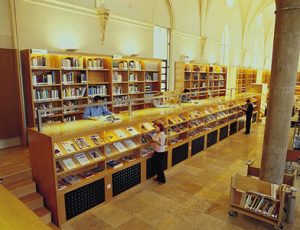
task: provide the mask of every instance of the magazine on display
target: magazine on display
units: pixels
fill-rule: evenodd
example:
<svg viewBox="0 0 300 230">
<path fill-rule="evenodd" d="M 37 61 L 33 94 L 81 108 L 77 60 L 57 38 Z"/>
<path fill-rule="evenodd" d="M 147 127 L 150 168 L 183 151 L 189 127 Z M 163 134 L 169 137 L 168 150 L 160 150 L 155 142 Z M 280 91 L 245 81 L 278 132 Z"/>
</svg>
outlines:
<svg viewBox="0 0 300 230">
<path fill-rule="evenodd" d="M 98 134 L 92 134 L 94 135 L 90 135 L 89 137 L 95 145 L 100 145 L 104 143 L 104 141 L 100 138 Z"/>
<path fill-rule="evenodd" d="M 56 143 L 54 145 L 54 153 L 56 157 L 63 155 L 62 151 L 60 149 Z"/>
<path fill-rule="evenodd" d="M 90 162 L 86 155 L 84 154 L 86 153 L 79 153 L 74 155 L 77 160 L 81 165 L 85 165 L 90 163 Z"/>
<path fill-rule="evenodd" d="M 71 158 L 67 158 L 67 159 L 62 160 L 63 164 L 65 165 L 68 170 L 70 170 L 76 168 L 76 164 L 74 162 Z"/>
<path fill-rule="evenodd" d="M 89 148 L 90 146 L 84 137 L 78 137 L 80 138 L 76 138 L 74 139 L 80 149 Z"/>
<path fill-rule="evenodd" d="M 72 153 L 77 151 L 76 147 L 75 146 L 71 140 L 63 142 L 61 142 L 62 146 L 63 146 L 67 153 Z"/>
</svg>

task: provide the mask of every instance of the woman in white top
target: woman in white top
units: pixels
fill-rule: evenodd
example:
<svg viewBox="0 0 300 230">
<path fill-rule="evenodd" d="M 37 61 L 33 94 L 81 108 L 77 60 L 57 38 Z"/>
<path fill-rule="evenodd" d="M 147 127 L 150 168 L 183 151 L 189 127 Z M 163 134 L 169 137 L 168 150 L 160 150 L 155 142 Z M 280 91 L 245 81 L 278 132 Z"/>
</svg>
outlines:
<svg viewBox="0 0 300 230">
<path fill-rule="evenodd" d="M 156 125 L 157 130 L 157 134 L 152 138 L 154 147 L 154 154 L 152 159 L 153 161 L 153 165 L 155 170 L 156 176 L 153 180 L 158 182 L 160 184 L 164 184 L 166 181 L 164 173 L 163 165 L 163 161 L 165 152 L 165 143 L 166 137 L 163 124 L 159 123 L 157 124 Z"/>
</svg>

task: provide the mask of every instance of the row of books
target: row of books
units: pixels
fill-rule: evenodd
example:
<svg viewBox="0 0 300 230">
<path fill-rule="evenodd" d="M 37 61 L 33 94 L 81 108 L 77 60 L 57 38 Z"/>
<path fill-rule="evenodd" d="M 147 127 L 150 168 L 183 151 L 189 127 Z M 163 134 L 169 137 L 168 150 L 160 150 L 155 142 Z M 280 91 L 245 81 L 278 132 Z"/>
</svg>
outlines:
<svg viewBox="0 0 300 230">
<path fill-rule="evenodd" d="M 241 206 L 247 209 L 249 209 L 257 213 L 259 213 L 276 219 L 278 216 L 280 206 L 280 202 L 276 201 L 273 200 L 263 195 L 253 194 L 249 194 L 243 193 L 241 198 L 240 205 Z"/>
<path fill-rule="evenodd" d="M 33 89 L 34 100 L 37 101 L 52 100 L 56 100 L 60 99 L 59 96 L 59 90 L 51 90 L 43 89 L 41 90 Z"/>
<path fill-rule="evenodd" d="M 113 69 L 131 70 L 141 70 L 142 66 L 140 65 L 142 64 L 137 61 L 122 61 L 114 60 L 112 61 Z"/>
<path fill-rule="evenodd" d="M 125 102 L 125 100 L 128 100 L 128 96 L 116 96 L 118 97 L 114 97 L 114 101 L 115 101 L 113 105 L 115 107 L 124 107 L 128 106 L 128 102 Z"/>
<path fill-rule="evenodd" d="M 113 94 L 116 95 L 120 95 L 124 94 L 122 87 L 123 86 L 114 86 L 113 89 Z"/>
<path fill-rule="evenodd" d="M 31 58 L 31 63 L 32 67 L 46 67 L 46 57 L 44 56 L 36 56 Z"/>
<path fill-rule="evenodd" d="M 106 96 L 108 92 L 107 90 L 107 86 L 105 85 L 100 85 L 96 86 L 89 86 L 88 91 L 88 96 L 92 96 L 92 97 L 97 95 Z"/>
<path fill-rule="evenodd" d="M 83 97 L 85 96 L 86 88 L 87 87 L 82 87 L 74 88 L 68 87 L 64 89 L 63 88 L 62 95 L 63 93 L 63 98 L 65 99 L 72 98 Z"/>
<path fill-rule="evenodd" d="M 128 78 L 129 82 L 134 82 L 138 81 L 138 75 L 135 73 L 130 73 Z"/>
<path fill-rule="evenodd" d="M 68 58 L 61 59 L 61 67 L 66 69 L 71 68 L 83 68 L 83 58 L 81 57 L 66 57 Z"/>
<path fill-rule="evenodd" d="M 181 124 L 180 125 L 176 125 L 168 128 L 168 135 L 170 136 L 175 135 L 182 132 L 186 131 L 187 128 Z"/>
<path fill-rule="evenodd" d="M 209 115 L 205 117 L 207 123 L 210 122 L 212 122 L 216 120 L 218 118 L 214 115 Z"/>
<path fill-rule="evenodd" d="M 186 71 L 193 71 L 191 70 L 199 72 L 205 72 L 207 71 L 207 67 L 206 66 L 192 65 L 194 66 L 186 65 L 185 70 Z"/>
<path fill-rule="evenodd" d="M 65 171 L 74 169 L 80 166 L 83 166 L 91 163 L 91 162 L 100 160 L 103 155 L 102 154 L 100 151 L 101 150 L 94 150 L 87 153 L 90 156 L 88 158 L 86 154 L 86 153 L 78 153 L 74 155 L 74 159 L 73 157 L 66 158 L 61 160 L 56 160 L 56 173 L 60 173 Z M 76 162 L 75 160 L 76 158 Z"/>
<path fill-rule="evenodd" d="M 64 117 L 63 121 L 66 122 L 72 122 L 77 120 L 75 115 L 71 116 Z"/>
<path fill-rule="evenodd" d="M 189 113 L 190 120 L 191 119 L 195 119 L 199 118 L 203 116 L 201 112 L 199 111 L 193 111 Z"/>
<path fill-rule="evenodd" d="M 102 167 L 96 167 L 90 170 L 84 171 L 80 173 L 66 176 L 62 180 L 58 181 L 57 186 L 58 190 L 61 190 L 67 188 L 69 184 L 70 185 L 74 184 L 80 181 L 81 179 L 88 178 L 104 170 L 104 168 Z"/>
<path fill-rule="evenodd" d="M 155 72 L 151 73 L 147 72 L 145 76 L 145 81 L 158 81 L 159 80 L 159 76 L 158 73 Z"/>
<path fill-rule="evenodd" d="M 195 128 L 204 124 L 204 119 L 193 119 L 195 120 L 191 120 L 189 123 L 189 128 Z"/>
<path fill-rule="evenodd" d="M 140 90 L 140 86 L 138 85 L 130 85 L 129 88 L 129 93 L 137 93 L 142 92 Z"/>
<path fill-rule="evenodd" d="M 224 112 L 219 112 L 217 115 L 219 119 L 220 119 L 224 118 L 228 116 L 228 112 L 226 112 L 222 111 Z"/>
<path fill-rule="evenodd" d="M 71 72 L 63 74 L 62 79 L 62 84 L 74 84 L 75 80 L 75 76 L 74 72 Z M 80 83 L 87 83 L 87 78 L 86 74 L 82 73 L 81 73 L 77 75 L 77 82 Z"/>
<path fill-rule="evenodd" d="M 189 131 L 188 136 L 190 137 L 195 136 L 203 132 L 203 128 L 198 128 L 196 129 L 195 129 L 191 131 Z"/>
<path fill-rule="evenodd" d="M 55 72 L 53 71 L 48 73 L 40 75 L 33 74 L 32 77 L 32 84 L 35 85 L 51 85 L 56 83 L 55 80 Z"/>
<path fill-rule="evenodd" d="M 103 69 L 104 63 L 103 59 L 101 58 L 88 58 L 87 61 L 87 66 L 88 68 L 92 68 Z"/>
</svg>

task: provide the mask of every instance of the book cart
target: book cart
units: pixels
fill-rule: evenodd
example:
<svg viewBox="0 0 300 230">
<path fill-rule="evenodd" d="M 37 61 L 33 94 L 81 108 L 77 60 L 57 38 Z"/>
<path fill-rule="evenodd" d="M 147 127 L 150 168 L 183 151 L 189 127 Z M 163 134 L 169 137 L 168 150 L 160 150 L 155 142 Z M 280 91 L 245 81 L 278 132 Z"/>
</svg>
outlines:
<svg viewBox="0 0 300 230">
<path fill-rule="evenodd" d="M 245 101 L 248 97 L 255 105 L 253 117 L 253 123 L 258 120 L 258 112 L 260 101 L 260 95 L 254 94 L 247 94 L 233 99 L 213 102 L 207 101 L 206 105 L 200 105 L 188 103 L 174 108 L 156 108 L 133 111 L 131 115 L 127 114 L 119 114 L 121 121 L 113 123 L 98 121 L 82 120 L 71 123 L 52 124 L 43 127 L 43 131 L 39 132 L 34 128 L 29 128 L 29 138 L 30 156 L 34 180 L 36 181 L 38 190 L 44 197 L 45 205 L 52 213 L 54 223 L 59 226 L 68 220 L 96 206 L 109 201 L 114 197 L 136 185 L 145 181 L 154 175 L 151 157 L 153 152 L 152 146 L 149 142 L 149 136 L 153 135 L 155 122 L 164 122 L 167 138 L 166 142 L 167 150 L 164 159 L 164 169 L 169 168 L 234 134 L 245 127 L 244 114 L 238 107 L 245 105 Z"/>
<path fill-rule="evenodd" d="M 284 227 L 283 220 L 284 216 L 284 212 L 286 189 L 286 185 L 278 185 L 274 184 L 254 178 L 240 175 L 236 174 L 231 179 L 230 202 L 230 207 L 229 216 L 235 216 L 239 213 L 246 215 L 269 224 L 273 225 L 275 229 L 283 229 Z"/>
</svg>

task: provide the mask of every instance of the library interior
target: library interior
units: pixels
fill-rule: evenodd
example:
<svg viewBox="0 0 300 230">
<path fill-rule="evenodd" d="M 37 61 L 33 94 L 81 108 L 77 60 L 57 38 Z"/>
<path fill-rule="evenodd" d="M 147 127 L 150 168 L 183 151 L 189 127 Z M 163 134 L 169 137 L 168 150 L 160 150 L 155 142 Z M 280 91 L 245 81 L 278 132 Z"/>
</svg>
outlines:
<svg viewBox="0 0 300 230">
<path fill-rule="evenodd" d="M 219 229 L 296 230 L 300 228 L 300 0 L 0 0 L 0 164 L 0 229 L 9 230 L 60 229 L 64 230 L 103 229 L 167 229 Z"/>
</svg>

